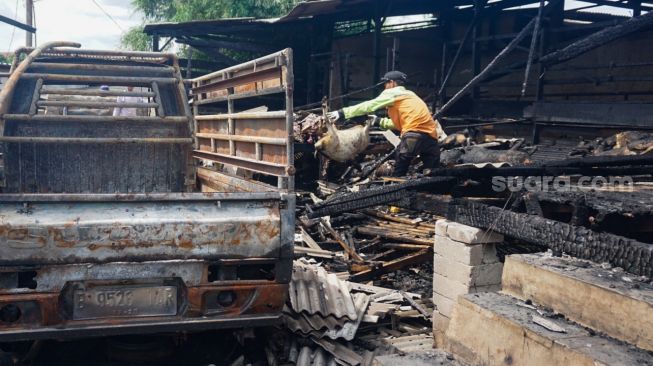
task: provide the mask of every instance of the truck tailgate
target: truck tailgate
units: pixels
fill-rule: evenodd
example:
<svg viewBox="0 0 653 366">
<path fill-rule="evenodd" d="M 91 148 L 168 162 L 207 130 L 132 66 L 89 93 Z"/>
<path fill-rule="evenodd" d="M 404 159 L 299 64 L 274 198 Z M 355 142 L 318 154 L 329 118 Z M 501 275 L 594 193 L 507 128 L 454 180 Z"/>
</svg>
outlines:
<svg viewBox="0 0 653 366">
<path fill-rule="evenodd" d="M 65 263 L 186 259 L 205 259 L 263 257 L 279 257 L 281 224 L 280 206 L 283 202 L 281 193 L 270 192 L 253 194 L 183 194 L 185 200 L 90 202 L 0 202 L 0 249 L 3 254 L 0 260 L 1 265 L 36 264 L 61 264 Z"/>
</svg>

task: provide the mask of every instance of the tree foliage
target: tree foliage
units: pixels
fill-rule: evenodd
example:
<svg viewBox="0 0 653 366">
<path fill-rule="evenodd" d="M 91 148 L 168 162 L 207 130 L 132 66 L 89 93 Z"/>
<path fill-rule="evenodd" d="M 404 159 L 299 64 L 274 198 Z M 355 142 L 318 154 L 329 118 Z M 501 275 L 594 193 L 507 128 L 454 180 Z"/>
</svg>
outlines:
<svg viewBox="0 0 653 366">
<path fill-rule="evenodd" d="M 214 19 L 248 17 L 261 18 L 277 17 L 285 14 L 302 0 L 131 0 L 134 8 L 144 14 L 143 22 L 183 22 L 195 20 L 210 20 Z M 142 32 L 142 26 L 132 28 L 122 36 L 121 43 L 123 48 L 134 50 L 146 50 L 150 47 L 148 36 Z"/>
<path fill-rule="evenodd" d="M 149 36 L 143 32 L 143 26 L 136 26 L 131 28 L 121 36 L 121 48 L 134 51 L 146 51 L 150 50 L 151 46 L 151 41 Z"/>
</svg>

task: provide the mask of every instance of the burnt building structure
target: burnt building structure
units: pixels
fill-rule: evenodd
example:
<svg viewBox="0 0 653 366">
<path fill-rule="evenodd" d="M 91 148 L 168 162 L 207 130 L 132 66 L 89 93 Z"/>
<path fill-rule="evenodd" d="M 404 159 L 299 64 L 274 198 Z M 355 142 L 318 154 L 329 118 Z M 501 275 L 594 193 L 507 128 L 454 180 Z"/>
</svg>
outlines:
<svg viewBox="0 0 653 366">
<path fill-rule="evenodd" d="M 651 125 L 653 90 L 653 51 L 648 47 L 653 37 L 653 14 L 649 14 L 653 4 L 639 1 L 592 0 L 588 2 L 516 0 L 479 1 L 469 0 L 442 1 L 392 0 L 321 0 L 302 2 L 283 17 L 271 19 L 229 19 L 146 25 L 145 32 L 153 37 L 153 47 L 159 47 L 160 39 L 172 39 L 210 56 L 215 63 L 230 65 L 238 55 L 255 56 L 286 47 L 293 47 L 297 60 L 295 70 L 295 105 L 300 108 L 314 108 L 324 95 L 330 97 L 333 108 L 368 98 L 379 91 L 374 86 L 385 71 L 399 68 L 409 75 L 409 86 L 429 102 L 449 131 L 471 123 L 494 123 L 494 132 L 531 135 L 536 143 L 547 126 L 562 126 L 574 136 L 590 137 L 604 129 L 648 129 Z"/>
</svg>

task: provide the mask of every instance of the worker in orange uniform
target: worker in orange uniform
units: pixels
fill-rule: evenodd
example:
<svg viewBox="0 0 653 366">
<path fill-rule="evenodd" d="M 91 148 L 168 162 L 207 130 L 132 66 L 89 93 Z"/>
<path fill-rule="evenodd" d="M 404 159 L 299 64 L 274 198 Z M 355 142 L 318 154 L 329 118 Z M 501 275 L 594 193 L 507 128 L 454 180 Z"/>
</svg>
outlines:
<svg viewBox="0 0 653 366">
<path fill-rule="evenodd" d="M 387 109 L 389 118 L 380 118 L 374 115 L 372 124 L 384 129 L 394 129 L 400 131 L 401 141 L 396 152 L 393 176 L 405 176 L 411 163 L 418 154 L 423 163 L 423 169 L 432 169 L 439 164 L 440 156 L 440 150 L 438 144 L 438 130 L 441 130 L 437 121 L 433 119 L 424 101 L 413 92 L 408 90 L 404 87 L 407 77 L 404 73 L 397 71 L 389 71 L 382 79 L 385 83 L 385 90 L 376 98 L 356 105 L 328 113 L 329 119 L 333 121 L 344 120 L 359 116 L 370 114 L 383 107 Z"/>
</svg>

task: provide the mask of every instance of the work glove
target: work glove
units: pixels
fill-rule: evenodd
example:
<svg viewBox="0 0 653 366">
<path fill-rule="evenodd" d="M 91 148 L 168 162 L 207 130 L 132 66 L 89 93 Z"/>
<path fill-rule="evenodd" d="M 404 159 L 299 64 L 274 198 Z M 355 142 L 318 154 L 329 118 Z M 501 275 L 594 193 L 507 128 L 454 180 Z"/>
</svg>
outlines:
<svg viewBox="0 0 653 366">
<path fill-rule="evenodd" d="M 342 112 L 339 109 L 338 111 L 334 111 L 326 113 L 329 120 L 335 123 L 336 122 L 342 117 L 344 117 Z"/>
<path fill-rule="evenodd" d="M 375 115 L 368 115 L 368 119 L 370 120 L 370 125 L 373 127 L 377 127 L 381 124 L 380 123 L 381 118 Z"/>
</svg>

